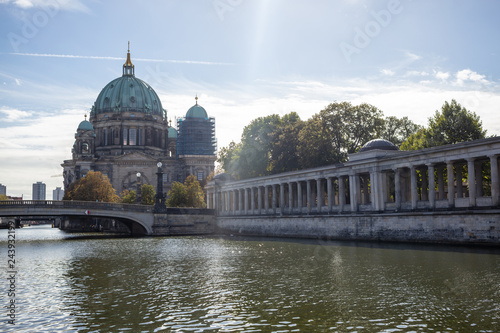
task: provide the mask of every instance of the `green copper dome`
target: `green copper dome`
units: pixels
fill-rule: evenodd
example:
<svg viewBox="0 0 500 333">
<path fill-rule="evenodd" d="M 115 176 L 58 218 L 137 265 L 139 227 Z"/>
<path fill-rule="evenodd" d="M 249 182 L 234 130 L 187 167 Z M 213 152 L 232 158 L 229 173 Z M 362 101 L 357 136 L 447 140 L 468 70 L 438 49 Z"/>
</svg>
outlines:
<svg viewBox="0 0 500 333">
<path fill-rule="evenodd" d="M 193 106 L 187 111 L 186 118 L 200 118 L 207 119 L 208 117 L 206 110 L 197 103 L 198 97 L 196 97 L 196 104 Z"/>
<path fill-rule="evenodd" d="M 168 132 L 168 138 L 177 138 L 177 136 L 178 134 L 176 129 L 172 127 L 169 127 Z"/>
<path fill-rule="evenodd" d="M 92 108 L 92 112 L 96 115 L 103 113 L 137 112 L 155 115 L 163 117 L 163 109 L 159 98 L 153 88 L 143 81 L 135 77 L 135 71 L 134 66 L 130 60 L 130 53 L 128 53 L 126 62 L 123 66 L 123 73 L 122 77 L 117 78 L 106 85 L 99 94 Z"/>
<path fill-rule="evenodd" d="M 89 121 L 85 120 L 79 124 L 77 131 L 78 130 L 89 130 L 93 131 L 94 130 L 93 126 Z"/>
</svg>

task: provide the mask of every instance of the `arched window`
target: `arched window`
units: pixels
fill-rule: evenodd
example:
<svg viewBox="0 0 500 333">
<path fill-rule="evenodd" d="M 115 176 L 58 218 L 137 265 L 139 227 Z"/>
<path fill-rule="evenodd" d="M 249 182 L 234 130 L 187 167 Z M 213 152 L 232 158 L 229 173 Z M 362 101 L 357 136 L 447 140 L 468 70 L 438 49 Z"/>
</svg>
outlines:
<svg viewBox="0 0 500 333">
<path fill-rule="evenodd" d="M 89 153 L 89 147 L 88 143 L 84 142 L 83 144 L 82 142 L 81 148 L 81 152 L 84 153 Z"/>
</svg>

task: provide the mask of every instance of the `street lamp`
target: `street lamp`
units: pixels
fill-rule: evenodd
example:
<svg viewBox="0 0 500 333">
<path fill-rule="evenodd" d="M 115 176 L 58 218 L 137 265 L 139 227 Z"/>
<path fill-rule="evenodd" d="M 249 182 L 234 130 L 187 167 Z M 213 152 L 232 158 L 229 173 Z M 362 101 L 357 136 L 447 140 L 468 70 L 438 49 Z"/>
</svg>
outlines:
<svg viewBox="0 0 500 333">
<path fill-rule="evenodd" d="M 158 169 L 156 175 L 157 173 L 157 186 L 156 191 L 155 202 L 154 211 L 159 213 L 160 212 L 165 212 L 166 208 L 164 200 L 163 189 L 163 178 L 162 163 L 158 161 L 157 165 Z"/>
<path fill-rule="evenodd" d="M 140 204 L 141 202 L 141 185 L 140 181 L 141 173 L 139 172 L 137 172 L 136 177 L 137 175 L 136 190 L 136 202 Z"/>
</svg>

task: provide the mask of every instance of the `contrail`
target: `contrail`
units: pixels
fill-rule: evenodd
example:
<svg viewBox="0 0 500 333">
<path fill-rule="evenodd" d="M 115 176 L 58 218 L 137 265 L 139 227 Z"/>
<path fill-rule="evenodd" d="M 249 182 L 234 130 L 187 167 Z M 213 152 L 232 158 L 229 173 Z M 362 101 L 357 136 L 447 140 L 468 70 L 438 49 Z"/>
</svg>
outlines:
<svg viewBox="0 0 500 333">
<path fill-rule="evenodd" d="M 123 60 L 122 57 L 96 56 L 71 55 L 59 54 L 32 53 L 31 53 L 6 53 L 12 55 L 22 56 L 41 57 L 63 58 L 86 59 L 109 60 Z M 186 60 L 172 60 L 158 59 L 138 58 L 134 58 L 134 61 L 156 62 L 175 63 L 186 64 L 209 65 L 214 65 L 227 66 L 234 65 L 233 63 L 215 62 L 204 61 Z"/>
</svg>

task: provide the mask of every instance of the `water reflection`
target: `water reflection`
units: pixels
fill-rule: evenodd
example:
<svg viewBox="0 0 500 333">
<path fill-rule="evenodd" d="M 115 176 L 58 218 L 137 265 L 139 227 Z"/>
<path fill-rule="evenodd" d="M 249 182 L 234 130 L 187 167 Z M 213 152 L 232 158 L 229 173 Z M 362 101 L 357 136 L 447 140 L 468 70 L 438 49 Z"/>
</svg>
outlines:
<svg viewBox="0 0 500 333">
<path fill-rule="evenodd" d="M 21 258 L 19 300 L 21 304 L 18 331 L 55 331 L 60 330 L 84 332 L 99 331 L 167 332 L 294 331 L 315 332 L 344 331 L 495 331 L 500 324 L 500 251 L 492 249 L 470 249 L 455 247 L 358 243 L 340 243 L 321 241 L 290 241 L 270 239 L 164 238 L 80 239 L 78 235 L 69 235 L 48 230 L 53 235 L 19 242 L 19 254 Z"/>
</svg>

